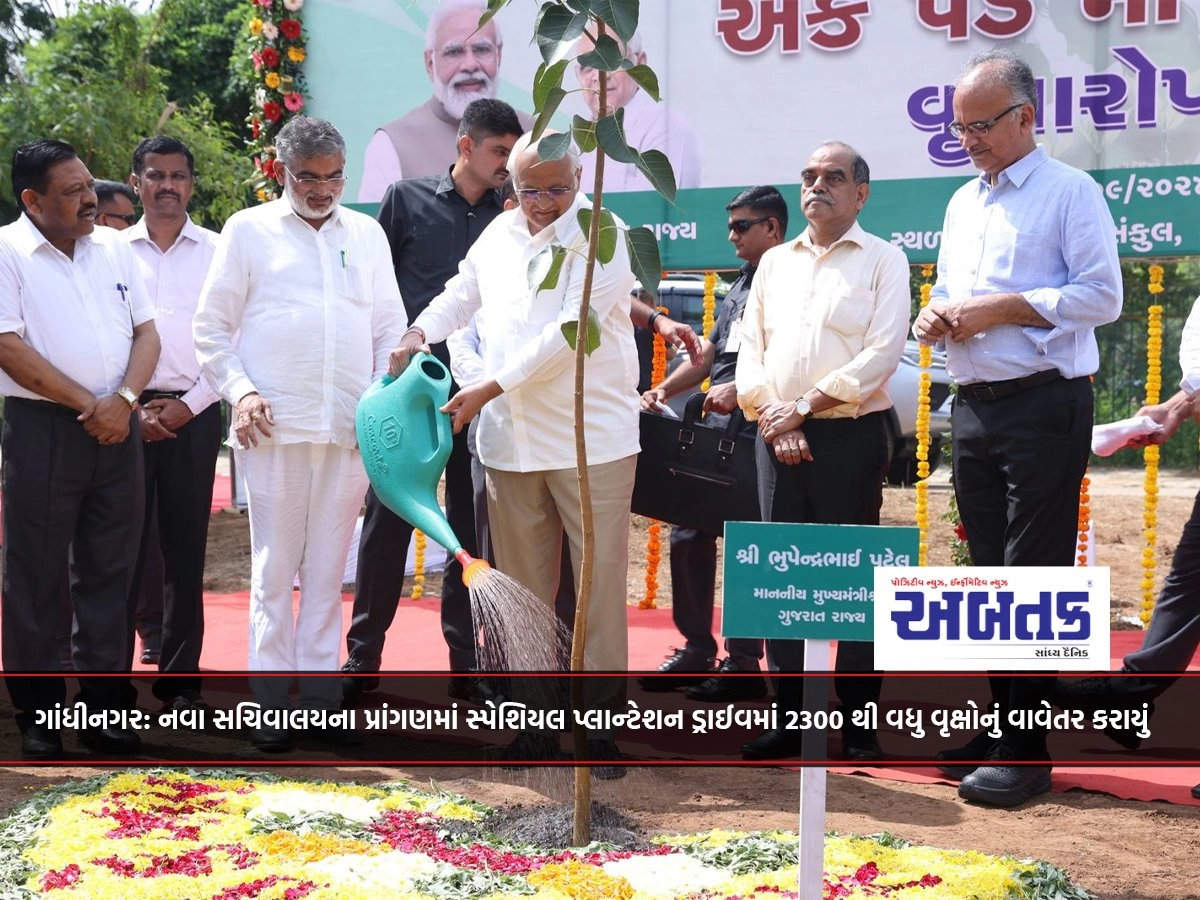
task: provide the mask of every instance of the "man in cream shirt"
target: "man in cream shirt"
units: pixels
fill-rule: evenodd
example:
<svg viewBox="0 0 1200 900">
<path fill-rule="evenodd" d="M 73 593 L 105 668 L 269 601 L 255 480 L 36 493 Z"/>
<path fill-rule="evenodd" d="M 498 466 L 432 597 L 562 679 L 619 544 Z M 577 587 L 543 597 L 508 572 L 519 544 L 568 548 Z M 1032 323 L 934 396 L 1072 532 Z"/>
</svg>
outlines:
<svg viewBox="0 0 1200 900">
<path fill-rule="evenodd" d="M 869 168 L 861 156 L 845 143 L 829 142 L 815 149 L 801 173 L 801 205 L 809 225 L 798 238 L 764 252 L 742 320 L 742 345 L 736 368 L 738 400 L 748 419 L 760 423 L 756 452 L 761 512 L 767 522 L 878 525 L 887 455 L 885 414 L 892 404 L 885 385 L 899 363 L 907 335 L 910 301 L 908 264 L 901 250 L 864 230 L 856 220 L 869 195 Z M 799 754 L 798 732 L 771 730 L 742 748 L 746 759 L 775 759 Z M 856 677 L 836 680 L 837 694 L 849 712 L 879 697 L 879 678 Z M 847 725 L 842 734 L 844 755 L 855 760 L 876 759 L 882 754 L 873 732 Z M 871 644 L 839 641 L 836 667 L 839 672 L 868 672 L 874 667 Z M 804 670 L 804 641 L 769 639 L 767 652 L 782 673 Z M 801 708 L 801 679 L 781 678 L 776 694 L 780 710 Z"/>
</svg>

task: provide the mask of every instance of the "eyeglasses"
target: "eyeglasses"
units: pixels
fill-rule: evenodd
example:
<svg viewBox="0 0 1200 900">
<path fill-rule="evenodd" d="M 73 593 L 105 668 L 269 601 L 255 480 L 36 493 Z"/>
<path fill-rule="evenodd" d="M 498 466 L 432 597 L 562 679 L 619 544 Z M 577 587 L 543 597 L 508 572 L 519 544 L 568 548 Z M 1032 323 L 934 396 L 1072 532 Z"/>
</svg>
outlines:
<svg viewBox="0 0 1200 900">
<path fill-rule="evenodd" d="M 316 178 L 307 176 L 303 177 L 299 177 L 292 173 L 290 169 L 284 166 L 285 171 L 297 186 L 307 189 L 316 189 L 323 185 L 327 185 L 332 188 L 339 188 L 343 186 L 347 180 L 346 176 L 342 175 L 323 178 Z"/>
<path fill-rule="evenodd" d="M 110 218 L 119 220 L 123 222 L 128 226 L 133 226 L 137 220 L 136 214 L 122 214 L 111 212 L 102 212 L 97 214 L 100 217 Z"/>
<path fill-rule="evenodd" d="M 575 188 L 571 187 L 559 187 L 542 190 L 536 189 L 519 189 L 515 191 L 518 197 L 524 202 L 533 203 L 543 200 L 557 200 L 575 192 Z"/>
<path fill-rule="evenodd" d="M 469 48 L 472 55 L 477 59 L 485 62 L 491 60 L 497 53 L 497 46 L 488 41 L 479 41 L 468 44 L 456 42 L 445 45 L 438 52 L 445 61 L 456 62 L 464 58 Z"/>
<path fill-rule="evenodd" d="M 189 172 L 175 171 L 169 173 L 157 170 L 151 169 L 140 175 L 142 179 L 149 183 L 158 184 L 168 180 L 175 184 L 180 185 L 192 180 L 192 176 Z"/>
<path fill-rule="evenodd" d="M 728 221 L 729 229 L 739 234 L 745 234 L 755 225 L 767 221 L 772 218 L 770 215 L 751 219 L 735 219 Z"/>
<path fill-rule="evenodd" d="M 947 126 L 949 131 L 955 138 L 961 138 L 967 133 L 979 136 L 986 135 L 995 124 L 1002 118 L 1025 104 L 1021 102 L 1013 105 L 991 119 L 987 120 L 968 123 L 952 122 Z"/>
</svg>

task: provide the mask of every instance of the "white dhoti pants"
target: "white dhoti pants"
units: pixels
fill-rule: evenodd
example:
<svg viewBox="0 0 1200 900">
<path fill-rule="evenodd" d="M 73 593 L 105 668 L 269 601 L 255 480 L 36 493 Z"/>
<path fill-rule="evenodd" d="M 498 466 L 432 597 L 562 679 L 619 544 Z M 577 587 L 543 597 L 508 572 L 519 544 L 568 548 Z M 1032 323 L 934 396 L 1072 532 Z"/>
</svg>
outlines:
<svg viewBox="0 0 1200 900">
<path fill-rule="evenodd" d="M 248 493 L 252 564 L 249 616 L 249 671 L 337 672 L 342 642 L 341 591 L 346 557 L 368 482 L 358 451 L 331 444 L 303 443 L 282 444 L 268 443 L 239 453 L 239 462 Z M 340 704 L 340 680 L 330 676 L 300 680 L 300 707 L 336 709 Z M 254 678 L 254 691 L 263 705 L 285 707 L 291 678 Z M 293 614 L 293 585 L 299 572 L 300 596 L 298 613 Z"/>
</svg>

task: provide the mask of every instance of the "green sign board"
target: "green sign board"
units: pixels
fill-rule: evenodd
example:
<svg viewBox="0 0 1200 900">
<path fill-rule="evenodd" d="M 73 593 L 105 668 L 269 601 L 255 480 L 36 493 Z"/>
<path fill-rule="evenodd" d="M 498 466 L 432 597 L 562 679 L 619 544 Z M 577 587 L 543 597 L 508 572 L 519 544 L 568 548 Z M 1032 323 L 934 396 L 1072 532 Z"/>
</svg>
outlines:
<svg viewBox="0 0 1200 900">
<path fill-rule="evenodd" d="M 1096 170 L 1091 173 L 1101 187 L 1114 219 L 1120 258 L 1200 255 L 1200 166 L 1189 166 Z M 604 204 L 629 225 L 648 227 L 658 239 L 663 271 L 733 269 L 741 265 L 728 241 L 726 204 L 743 188 L 723 187 L 679 190 L 674 206 L 654 192 L 605 193 Z M 974 175 L 965 170 L 963 176 L 872 181 L 870 197 L 859 218 L 864 228 L 903 249 L 911 264 L 936 262 L 945 209 L 952 193 Z M 789 237 L 797 236 L 806 224 L 799 212 L 800 185 L 782 183 L 779 187 L 793 212 L 788 230 Z M 374 216 L 377 204 L 348 204 Z"/>
<path fill-rule="evenodd" d="M 1123 258 L 1200 255 L 1200 166 L 1185 166 L 1098 170 L 1091 173 L 1101 187 L 1114 218 L 1119 255 Z M 738 187 L 680 190 L 673 206 L 653 192 L 607 193 L 603 202 L 629 225 L 644 225 L 656 233 L 664 271 L 736 268 L 739 264 L 728 241 L 726 204 L 740 191 Z M 936 261 L 946 206 L 953 192 L 977 174 L 965 169 L 960 177 L 872 180 L 870 197 L 859 218 L 867 231 L 901 247 L 913 264 Z M 782 183 L 778 186 L 793 212 L 787 233 L 794 238 L 806 225 L 799 211 L 800 185 Z"/>
<path fill-rule="evenodd" d="M 725 527 L 722 632 L 728 637 L 873 641 L 874 567 L 917 565 L 919 530 L 915 527 L 729 522 Z"/>
</svg>

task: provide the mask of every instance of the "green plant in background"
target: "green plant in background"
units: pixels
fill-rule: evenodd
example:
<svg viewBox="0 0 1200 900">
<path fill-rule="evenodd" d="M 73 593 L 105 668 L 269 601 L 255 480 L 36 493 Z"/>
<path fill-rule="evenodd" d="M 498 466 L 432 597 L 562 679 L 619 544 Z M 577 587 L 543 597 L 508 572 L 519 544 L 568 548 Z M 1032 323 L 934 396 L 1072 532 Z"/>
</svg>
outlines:
<svg viewBox="0 0 1200 900">
<path fill-rule="evenodd" d="M 36 138 L 57 138 L 71 143 L 95 177 L 123 181 L 128 178 L 132 152 L 139 138 L 165 132 L 186 142 L 196 157 L 198 178 L 192 206 L 193 217 L 204 224 L 218 228 L 231 213 L 244 206 L 247 198 L 240 184 L 249 174 L 249 163 L 235 149 L 235 135 L 217 119 L 210 98 L 200 94 L 189 107 L 172 102 L 164 73 L 149 61 L 144 43 L 145 31 L 138 15 L 123 5 L 89 1 L 58 20 L 52 34 L 25 47 L 19 75 L 0 88 L 0 115 L 6 126 L 0 139 L 0 201 L 5 222 L 17 217 L 8 170 L 14 148 Z"/>
<path fill-rule="evenodd" d="M 245 0 L 157 0 L 150 13 L 142 17 L 147 60 L 166 74 L 170 99 L 184 107 L 192 107 L 206 97 L 211 102 L 214 119 L 239 132 L 244 125 L 249 84 L 241 79 L 241 54 L 235 55 L 244 19 Z M 240 139 L 233 142 L 231 149 L 240 149 Z"/>
<path fill-rule="evenodd" d="M 0 74 L 0 86 L 21 77 L 21 54 L 25 46 L 34 40 L 53 33 L 55 20 L 45 3 L 28 0 L 0 0 L 0 52 L 4 66 Z"/>
</svg>

